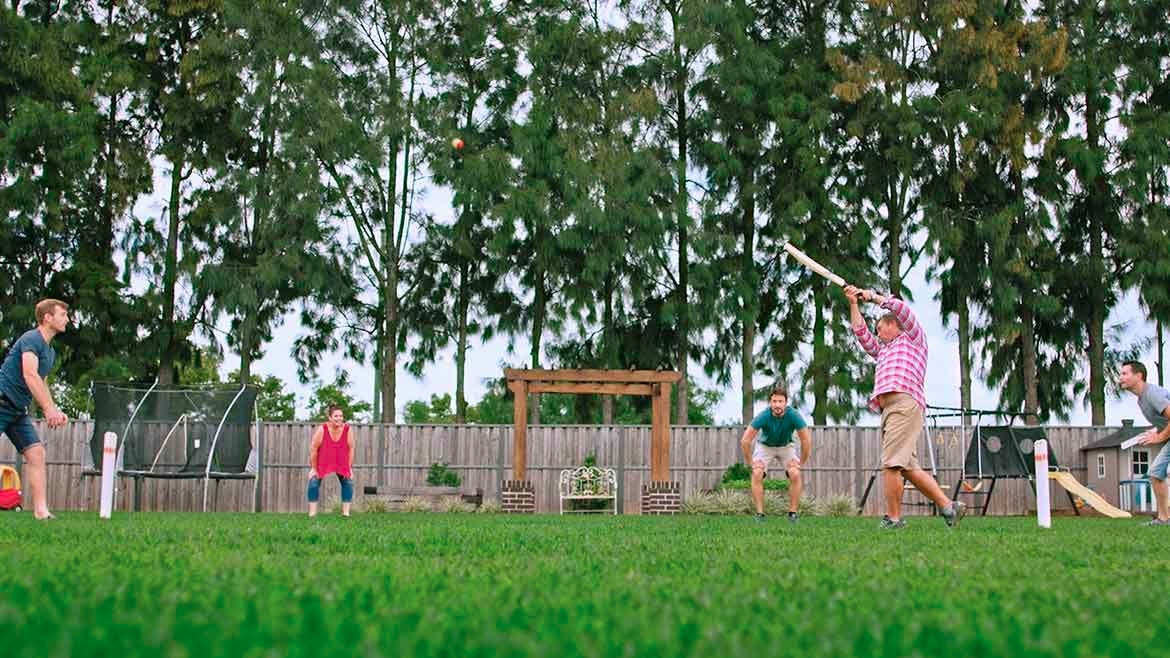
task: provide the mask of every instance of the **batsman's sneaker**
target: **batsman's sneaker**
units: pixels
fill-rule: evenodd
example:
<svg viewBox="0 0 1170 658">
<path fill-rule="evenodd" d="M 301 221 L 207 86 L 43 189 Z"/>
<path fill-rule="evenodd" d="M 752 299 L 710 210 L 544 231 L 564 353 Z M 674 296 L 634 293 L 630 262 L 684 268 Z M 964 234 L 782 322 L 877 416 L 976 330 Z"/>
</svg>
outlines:
<svg viewBox="0 0 1170 658">
<path fill-rule="evenodd" d="M 894 520 L 887 515 L 883 515 L 879 528 L 885 530 L 893 530 L 902 529 L 906 527 L 905 521 L 901 519 Z"/>
<path fill-rule="evenodd" d="M 959 501 L 953 501 L 950 508 L 943 509 L 941 513 L 948 527 L 956 527 L 967 512 L 967 505 Z"/>
</svg>

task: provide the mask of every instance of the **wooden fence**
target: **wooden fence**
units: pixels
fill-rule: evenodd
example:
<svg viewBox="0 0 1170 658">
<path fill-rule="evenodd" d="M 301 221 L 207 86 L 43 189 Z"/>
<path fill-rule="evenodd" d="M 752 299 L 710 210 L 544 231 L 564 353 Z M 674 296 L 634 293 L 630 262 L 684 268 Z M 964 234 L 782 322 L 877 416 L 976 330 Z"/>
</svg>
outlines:
<svg viewBox="0 0 1170 658">
<path fill-rule="evenodd" d="M 364 485 L 404 487 L 424 485 L 427 470 L 433 462 L 445 462 L 462 476 L 464 491 L 482 488 L 486 499 L 498 499 L 500 482 L 511 475 L 512 426 L 372 425 L 352 425 L 351 434 L 356 441 L 355 485 L 357 509 L 362 509 Z M 557 478 L 561 469 L 580 465 L 587 455 L 595 454 L 599 465 L 618 470 L 619 510 L 637 513 L 642 484 L 649 480 L 650 428 L 646 426 L 532 426 L 528 434 L 528 476 L 535 486 L 538 512 L 551 512 L 557 509 Z M 303 423 L 264 423 L 255 427 L 253 439 L 261 444 L 262 471 L 255 499 L 253 481 L 227 481 L 211 486 L 216 511 L 250 511 L 257 500 L 262 511 L 295 512 L 304 511 L 308 445 L 315 425 Z M 813 455 L 805 469 L 808 493 L 820 499 L 844 494 L 859 500 L 880 459 L 877 427 L 813 427 Z M 680 426 L 671 428 L 671 479 L 680 482 L 684 497 L 715 486 L 727 466 L 743 460 L 738 441 L 743 427 Z M 53 431 L 38 423 L 37 429 L 48 450 L 49 500 L 53 509 L 96 509 L 98 478 L 81 478 L 83 455 L 93 427 L 89 421 L 77 421 Z M 138 484 L 127 478 L 119 478 L 118 508 L 148 510 L 199 510 L 202 504 L 203 482 L 188 480 L 145 480 Z M 1086 469 L 1080 448 L 1117 428 L 1049 427 L 1050 448 L 1079 480 L 1085 481 Z M 958 482 L 971 431 L 946 426 L 932 433 L 940 482 L 949 488 Z M 988 512 L 992 514 L 1024 514 L 1035 508 L 1030 486 L 1025 480 L 1000 480 Z M 10 441 L 0 441 L 0 463 L 14 464 L 17 458 Z M 867 500 L 865 514 L 880 514 L 880 482 Z M 335 482 L 325 484 L 323 497 L 326 507 L 339 496 Z M 920 462 L 929 467 L 925 437 L 919 448 Z M 1069 507 L 1066 496 L 1053 495 L 1054 507 Z"/>
</svg>

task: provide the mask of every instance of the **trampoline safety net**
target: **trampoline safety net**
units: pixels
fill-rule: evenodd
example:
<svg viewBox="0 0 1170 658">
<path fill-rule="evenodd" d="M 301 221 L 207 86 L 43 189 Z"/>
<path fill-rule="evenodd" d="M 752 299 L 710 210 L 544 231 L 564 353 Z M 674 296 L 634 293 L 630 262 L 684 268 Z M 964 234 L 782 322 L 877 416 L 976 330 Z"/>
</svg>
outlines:
<svg viewBox="0 0 1170 658">
<path fill-rule="evenodd" d="M 117 433 L 121 460 L 119 471 L 149 473 L 160 476 L 202 476 L 206 474 L 241 474 L 247 472 L 252 445 L 251 430 L 257 391 L 254 387 L 223 389 L 120 385 L 108 383 L 94 383 L 92 390 L 94 405 L 94 431 L 88 446 L 94 463 L 100 465 L 103 435 L 107 432 Z"/>
</svg>

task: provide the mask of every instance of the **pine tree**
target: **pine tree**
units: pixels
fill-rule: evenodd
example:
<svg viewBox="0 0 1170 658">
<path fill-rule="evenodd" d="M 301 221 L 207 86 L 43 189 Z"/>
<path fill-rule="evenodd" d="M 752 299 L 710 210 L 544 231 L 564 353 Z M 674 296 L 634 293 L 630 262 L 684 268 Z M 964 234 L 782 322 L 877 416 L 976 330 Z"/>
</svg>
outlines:
<svg viewBox="0 0 1170 658">
<path fill-rule="evenodd" d="M 348 300 L 334 300 L 309 308 L 302 318 L 312 331 L 298 340 L 298 352 L 305 368 L 315 367 L 321 352 L 344 343 L 348 355 L 360 361 L 371 358 L 377 370 L 375 408 L 382 422 L 394 421 L 398 366 L 409 329 L 404 322 L 402 302 L 411 284 L 411 273 L 405 269 L 407 249 L 416 218 L 413 206 L 418 191 L 420 162 L 417 111 L 425 63 L 421 44 L 433 4 L 414 0 L 340 0 L 323 15 L 319 25 L 325 45 L 324 62 L 307 93 L 314 115 L 312 150 L 327 178 L 327 210 L 344 220 L 357 236 L 351 248 L 356 255 L 353 263 L 373 292 L 373 301 L 357 295 Z M 349 314 L 361 319 L 353 322 L 343 320 Z"/>
<path fill-rule="evenodd" d="M 489 338 L 493 335 L 489 310 L 508 304 L 508 296 L 499 294 L 507 274 L 486 250 L 493 230 L 494 207 L 502 202 L 509 179 L 500 173 L 510 170 L 511 118 L 523 79 L 517 71 L 519 36 L 515 7 L 482 0 L 465 0 L 442 7 L 426 38 L 426 56 L 430 74 L 430 95 L 420 100 L 420 121 L 428 138 L 422 143 L 434 183 L 450 187 L 454 196 L 455 220 L 451 226 L 427 225 L 417 254 L 419 282 L 406 306 L 418 341 L 411 354 L 410 370 L 419 374 L 440 348 L 455 344 L 455 423 L 467 421 L 465 383 L 468 352 L 474 337 Z"/>
<path fill-rule="evenodd" d="M 196 282 L 209 295 L 214 312 L 227 314 L 232 320 L 226 342 L 240 354 L 239 380 L 250 381 L 252 363 L 287 313 L 301 300 L 345 297 L 356 287 L 337 245 L 335 228 L 324 224 L 322 173 L 310 147 L 308 131 L 313 122 L 301 90 L 308 88 L 314 67 L 320 65 L 319 51 L 309 16 L 278 0 L 237 2 L 229 0 L 225 13 L 233 58 L 243 64 L 244 90 L 232 115 L 235 130 L 248 140 L 239 158 L 217 164 L 209 189 L 200 195 L 201 207 L 218 216 L 207 241 L 214 246 Z"/>
<path fill-rule="evenodd" d="M 23 14 L 16 9 L 20 3 L 0 8 L 0 188 L 0 259 L 0 340 L 7 342 L 34 325 L 33 306 L 39 298 L 52 295 L 75 302 L 72 287 L 62 274 L 75 260 L 87 226 L 79 221 L 78 209 L 86 195 L 85 183 L 98 155 L 98 116 L 91 91 L 72 73 L 81 61 L 80 43 L 68 17 L 59 17 L 51 4 L 25 3 Z"/>
<path fill-rule="evenodd" d="M 149 126 L 158 133 L 152 155 L 166 160 L 168 186 L 161 228 L 153 218 L 136 218 L 138 223 L 130 230 L 125 246 L 134 259 L 128 271 L 144 278 L 151 284 L 143 299 L 145 312 L 153 315 L 150 322 L 151 333 L 143 347 L 149 354 L 158 354 L 158 382 L 165 385 L 176 383 L 176 364 L 195 355 L 190 339 L 196 328 L 205 322 L 210 291 L 193 283 L 203 263 L 220 216 L 194 204 L 193 191 L 201 188 L 201 179 L 218 165 L 241 154 L 245 144 L 230 118 L 242 91 L 238 61 L 234 61 L 225 29 L 222 0 L 192 3 L 168 2 L 133 3 L 142 16 L 139 24 L 147 42 L 140 55 L 147 81 L 146 103 Z"/>
<path fill-rule="evenodd" d="M 653 39 L 646 46 L 644 66 L 647 78 L 654 81 L 662 110 L 656 133 L 669 148 L 662 153 L 663 160 L 673 171 L 673 195 L 671 207 L 673 239 L 669 246 L 674 252 L 674 263 L 664 263 L 663 274 L 671 288 L 670 303 L 662 309 L 676 327 L 674 331 L 676 368 L 682 375 L 675 407 L 675 423 L 685 423 L 688 417 L 689 396 L 686 392 L 690 359 L 697 353 L 691 308 L 692 216 L 692 186 L 689 178 L 694 145 L 691 124 L 694 116 L 700 109 L 692 91 L 710 49 L 713 28 L 704 15 L 707 3 L 703 0 L 624 0 L 621 4 L 631 25 Z"/>
</svg>

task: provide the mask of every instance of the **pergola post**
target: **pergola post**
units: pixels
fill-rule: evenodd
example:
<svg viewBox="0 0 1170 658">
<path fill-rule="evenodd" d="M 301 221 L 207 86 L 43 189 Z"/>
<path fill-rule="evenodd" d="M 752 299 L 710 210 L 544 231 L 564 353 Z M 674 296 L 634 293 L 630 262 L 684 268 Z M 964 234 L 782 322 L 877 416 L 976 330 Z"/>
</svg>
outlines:
<svg viewBox="0 0 1170 658">
<path fill-rule="evenodd" d="M 666 481 L 669 477 L 669 414 L 670 384 L 655 384 L 652 396 L 651 461 L 651 481 Z"/>
<path fill-rule="evenodd" d="M 681 512 L 681 493 L 679 483 L 670 480 L 669 471 L 670 458 L 669 417 L 671 390 L 671 383 L 659 383 L 654 385 L 652 398 L 651 461 L 651 474 L 650 481 L 642 486 L 641 508 L 642 514 L 661 515 L 671 515 Z"/>
<path fill-rule="evenodd" d="M 524 480 L 526 476 L 527 401 L 528 395 L 528 382 L 520 381 L 509 387 L 513 390 L 514 400 L 514 434 L 512 478 L 516 480 Z"/>
<path fill-rule="evenodd" d="M 507 386 L 513 394 L 514 402 L 513 463 L 511 479 L 504 481 L 501 486 L 501 506 L 503 511 L 509 513 L 535 513 L 535 493 L 533 485 L 527 478 L 527 403 L 529 384 L 524 380 L 508 380 Z"/>
</svg>

